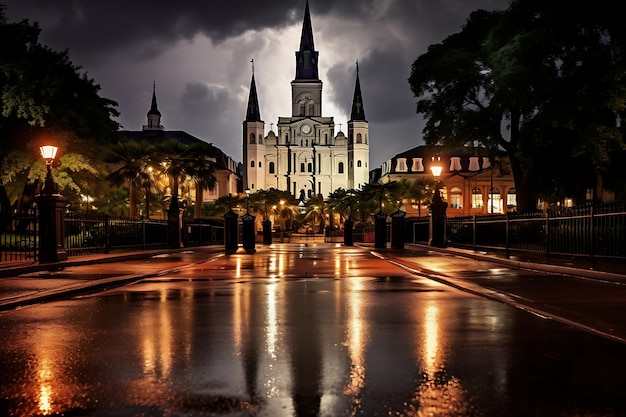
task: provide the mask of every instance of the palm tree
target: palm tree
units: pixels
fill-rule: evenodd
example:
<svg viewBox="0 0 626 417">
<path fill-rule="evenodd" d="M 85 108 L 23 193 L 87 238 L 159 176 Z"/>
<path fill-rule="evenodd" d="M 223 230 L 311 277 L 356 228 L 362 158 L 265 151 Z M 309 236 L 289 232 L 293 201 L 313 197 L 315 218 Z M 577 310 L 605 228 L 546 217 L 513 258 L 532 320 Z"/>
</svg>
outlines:
<svg viewBox="0 0 626 417">
<path fill-rule="evenodd" d="M 362 190 L 364 197 L 368 200 L 374 201 L 378 203 L 378 212 L 383 211 L 389 214 L 393 211 L 394 206 L 397 204 L 397 200 L 398 186 L 397 182 L 393 181 L 391 182 L 383 183 L 379 182 L 365 185 Z"/>
<path fill-rule="evenodd" d="M 346 190 L 342 188 L 337 188 L 334 192 L 330 193 L 327 203 L 328 208 L 339 214 L 341 223 L 347 218 L 351 217 L 353 209 L 353 205 L 356 193 L 354 190 Z"/>
<path fill-rule="evenodd" d="M 203 142 L 193 143 L 187 151 L 192 155 L 188 172 L 195 182 L 196 196 L 194 207 L 194 219 L 198 219 L 202 217 L 202 207 L 204 188 L 211 188 L 215 186 L 216 180 L 215 172 L 217 163 L 217 159 L 220 155 L 220 151 L 211 144 Z"/>
<path fill-rule="evenodd" d="M 412 199 L 420 202 L 426 198 L 426 182 L 423 180 L 410 180 L 405 178 L 397 181 L 397 186 L 395 192 L 393 196 L 399 203 L 398 209 L 402 209 L 402 203 Z"/>
<path fill-rule="evenodd" d="M 178 210 L 180 207 L 178 196 L 180 183 L 186 176 L 192 172 L 193 161 L 194 155 L 189 146 L 175 139 L 170 139 L 160 143 L 155 146 L 155 158 L 160 164 L 162 174 L 169 178 L 171 191 L 171 198 L 169 210 L 174 211 Z"/>
<path fill-rule="evenodd" d="M 123 185 L 127 185 L 129 192 L 129 216 L 133 218 L 137 217 L 137 212 L 136 187 L 141 185 L 141 177 L 147 166 L 151 151 L 151 146 L 145 142 L 140 143 L 132 141 L 121 142 L 111 147 L 109 154 L 105 156 L 105 162 L 113 164 L 114 170 L 108 174 L 106 178 L 113 186 L 119 187 Z"/>
<path fill-rule="evenodd" d="M 304 218 L 305 221 L 312 221 L 313 225 L 318 225 L 318 233 L 322 233 L 324 229 L 326 221 L 325 214 L 326 209 L 326 205 L 323 196 L 320 194 L 316 194 L 309 198 L 305 204 L 306 214 Z"/>
</svg>

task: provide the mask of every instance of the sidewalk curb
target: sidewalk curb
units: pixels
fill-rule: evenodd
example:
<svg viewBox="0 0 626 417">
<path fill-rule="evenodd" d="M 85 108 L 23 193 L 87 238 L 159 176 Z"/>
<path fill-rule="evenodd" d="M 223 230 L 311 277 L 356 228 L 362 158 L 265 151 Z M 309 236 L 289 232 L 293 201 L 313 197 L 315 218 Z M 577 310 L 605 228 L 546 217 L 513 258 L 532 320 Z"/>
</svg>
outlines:
<svg viewBox="0 0 626 417">
<path fill-rule="evenodd" d="M 121 286 L 147 278 L 179 271 L 191 267 L 196 264 L 207 261 L 203 260 L 171 268 L 143 274 L 122 275 L 94 280 L 88 280 L 66 285 L 58 288 L 45 290 L 0 301 L 0 311 L 4 311 L 48 301 L 56 300 L 80 294 L 87 294 L 107 289 Z M 110 263 L 127 260 L 136 260 L 150 257 L 165 253 L 174 253 L 189 250 L 191 248 L 175 248 L 177 249 L 156 250 L 137 253 L 116 255 L 100 258 L 69 260 L 45 264 L 39 264 L 30 266 L 10 268 L 12 272 L 3 276 L 6 277 L 48 270 L 61 269 L 65 267 L 78 266 L 103 263 Z M 218 256 L 223 252 L 219 251 L 211 251 L 212 257 Z"/>
<path fill-rule="evenodd" d="M 493 255 L 488 255 L 450 247 L 442 248 L 434 247 L 418 244 L 409 244 L 409 246 L 431 251 L 445 253 L 474 260 L 501 264 L 511 268 L 531 270 L 583 278 L 626 285 L 626 274 L 618 274 L 609 272 L 557 265 L 537 262 L 513 260 L 500 257 Z"/>
</svg>

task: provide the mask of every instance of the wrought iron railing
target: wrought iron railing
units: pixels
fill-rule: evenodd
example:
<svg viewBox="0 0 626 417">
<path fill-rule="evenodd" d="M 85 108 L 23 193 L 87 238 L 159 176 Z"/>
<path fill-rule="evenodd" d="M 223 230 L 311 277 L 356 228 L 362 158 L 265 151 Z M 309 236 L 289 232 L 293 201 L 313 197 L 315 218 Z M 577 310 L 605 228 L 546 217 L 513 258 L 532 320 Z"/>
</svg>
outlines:
<svg viewBox="0 0 626 417">
<path fill-rule="evenodd" d="M 446 239 L 449 244 L 462 247 L 503 249 L 508 252 L 514 251 L 535 252 L 544 254 L 548 257 L 552 255 L 585 256 L 589 257 L 626 258 L 626 212 L 623 207 L 618 205 L 604 206 L 587 205 L 580 207 L 521 215 L 515 214 L 447 218 Z M 414 242 L 422 242 L 427 239 L 425 221 L 413 223 Z"/>
<path fill-rule="evenodd" d="M 13 214 L 9 216 L 0 216 L 0 263 L 7 264 L 13 262 L 35 262 L 38 250 L 38 229 L 37 212 L 34 208 L 26 213 L 18 214 Z"/>
</svg>

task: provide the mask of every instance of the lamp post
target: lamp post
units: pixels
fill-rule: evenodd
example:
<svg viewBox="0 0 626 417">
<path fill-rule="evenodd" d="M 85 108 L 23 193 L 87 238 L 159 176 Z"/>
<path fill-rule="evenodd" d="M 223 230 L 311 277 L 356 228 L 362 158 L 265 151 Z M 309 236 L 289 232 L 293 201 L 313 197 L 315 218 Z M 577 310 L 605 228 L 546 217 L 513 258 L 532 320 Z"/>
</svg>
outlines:
<svg viewBox="0 0 626 417">
<path fill-rule="evenodd" d="M 430 168 L 432 173 L 435 178 L 435 190 L 433 198 L 430 205 L 431 217 L 430 216 L 429 239 L 429 246 L 444 247 L 446 242 L 446 215 L 447 203 L 443 201 L 440 192 L 440 183 L 439 178 L 443 169 L 440 156 L 437 154 L 432 157 L 431 167 Z"/>
<path fill-rule="evenodd" d="M 47 172 L 43 187 L 39 195 L 35 196 L 35 200 L 39 211 L 39 263 L 54 262 L 67 259 L 67 253 L 65 249 L 65 209 L 67 202 L 58 192 L 57 187 L 52 177 L 51 166 L 56 156 L 58 148 L 54 146 L 47 145 L 40 147 L 40 152 L 46 163 Z"/>
<path fill-rule="evenodd" d="M 245 191 L 246 195 L 246 213 L 242 217 L 242 241 L 244 250 L 248 253 L 252 253 L 255 252 L 255 217 L 249 213 L 249 205 L 250 189 L 246 187 Z"/>
</svg>

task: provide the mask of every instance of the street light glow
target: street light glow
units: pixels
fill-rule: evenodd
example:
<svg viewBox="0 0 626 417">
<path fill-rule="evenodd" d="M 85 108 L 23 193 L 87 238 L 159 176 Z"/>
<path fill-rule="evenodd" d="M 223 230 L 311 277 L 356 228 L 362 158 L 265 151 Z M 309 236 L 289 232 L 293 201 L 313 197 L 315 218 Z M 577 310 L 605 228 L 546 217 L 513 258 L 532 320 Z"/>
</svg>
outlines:
<svg viewBox="0 0 626 417">
<path fill-rule="evenodd" d="M 42 156 L 46 161 L 46 164 L 49 165 L 54 161 L 58 148 L 55 146 L 49 145 L 45 145 L 40 147 L 40 152 Z"/>
<path fill-rule="evenodd" d="M 441 175 L 443 167 L 441 164 L 441 159 L 439 155 L 438 154 L 432 157 L 432 163 L 430 168 L 432 173 L 435 177 L 439 177 Z"/>
</svg>

